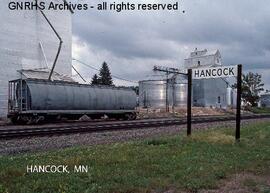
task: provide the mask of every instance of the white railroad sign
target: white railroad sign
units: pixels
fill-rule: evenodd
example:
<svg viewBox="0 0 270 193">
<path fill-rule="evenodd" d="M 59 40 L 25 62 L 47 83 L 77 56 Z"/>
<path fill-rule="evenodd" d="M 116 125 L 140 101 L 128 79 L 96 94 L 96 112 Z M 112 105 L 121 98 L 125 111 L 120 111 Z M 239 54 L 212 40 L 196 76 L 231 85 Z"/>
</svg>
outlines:
<svg viewBox="0 0 270 193">
<path fill-rule="evenodd" d="M 187 78 L 188 76 L 188 83 L 187 104 L 187 136 L 191 135 L 192 121 L 192 79 L 201 79 L 220 78 L 233 77 L 237 77 L 237 100 L 236 121 L 236 127 L 235 138 L 238 143 L 240 140 L 241 117 L 241 105 L 242 83 L 242 65 L 240 64 L 236 66 L 218 66 L 214 67 L 202 68 L 188 69 Z"/>
<path fill-rule="evenodd" d="M 201 79 L 218 78 L 233 77 L 237 76 L 237 66 L 223 66 L 221 67 L 216 67 L 200 68 L 192 69 L 192 78 L 195 79 Z"/>
</svg>

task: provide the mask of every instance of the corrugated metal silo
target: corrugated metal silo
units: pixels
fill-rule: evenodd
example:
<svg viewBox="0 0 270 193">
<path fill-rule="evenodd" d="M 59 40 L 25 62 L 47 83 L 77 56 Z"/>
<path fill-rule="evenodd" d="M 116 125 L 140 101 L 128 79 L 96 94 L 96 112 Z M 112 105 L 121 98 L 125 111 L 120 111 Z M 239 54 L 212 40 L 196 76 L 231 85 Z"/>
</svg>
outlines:
<svg viewBox="0 0 270 193">
<path fill-rule="evenodd" d="M 184 75 L 177 75 L 173 77 L 170 82 L 170 86 L 169 93 L 172 93 L 170 94 L 169 95 L 169 104 L 170 106 L 179 107 L 185 107 L 187 104 L 187 77 Z"/>
<path fill-rule="evenodd" d="M 261 96 L 260 103 L 261 101 L 261 106 L 264 107 L 270 107 L 270 94 L 262 94 Z"/>
<path fill-rule="evenodd" d="M 9 10 L 8 5 L 11 0 L 0 0 L 0 65 L 1 69 L 0 74 L 0 117 L 6 115 L 7 107 L 8 81 L 20 77 L 16 70 L 27 69 L 35 69 L 51 67 L 55 58 L 59 44 L 59 41 L 39 10 Z M 63 44 L 55 70 L 59 73 L 71 75 L 71 64 L 72 60 L 71 55 L 71 45 L 72 38 L 71 19 L 71 12 L 69 11 L 44 10 L 44 12 L 63 40 Z M 19 2 L 25 2 L 28 0 L 23 0 Z"/>
<path fill-rule="evenodd" d="M 186 106 L 187 102 L 187 89 L 186 78 L 180 75 L 178 75 L 173 77 L 169 77 L 168 81 L 168 85 L 166 78 L 162 77 L 160 77 L 156 80 L 150 79 L 152 80 L 144 80 L 139 82 L 139 103 L 141 107 L 162 108 L 166 108 L 166 104 L 169 106 L 179 107 Z"/>
<path fill-rule="evenodd" d="M 228 106 L 232 106 L 233 102 L 232 97 L 232 88 L 228 87 L 227 90 L 227 104 Z"/>
<path fill-rule="evenodd" d="M 141 107 L 148 107 L 165 108 L 166 106 L 166 80 L 145 80 L 139 82 L 139 103 Z"/>
</svg>

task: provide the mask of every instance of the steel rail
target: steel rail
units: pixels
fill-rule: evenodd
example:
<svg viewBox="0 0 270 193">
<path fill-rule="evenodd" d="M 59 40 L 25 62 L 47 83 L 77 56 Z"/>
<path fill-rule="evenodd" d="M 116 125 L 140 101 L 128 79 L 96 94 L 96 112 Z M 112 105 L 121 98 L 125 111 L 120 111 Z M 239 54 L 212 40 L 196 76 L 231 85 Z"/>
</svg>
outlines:
<svg viewBox="0 0 270 193">
<path fill-rule="evenodd" d="M 77 133 L 92 132 L 112 131 L 121 130 L 128 130 L 136 128 L 138 129 L 143 128 L 152 127 L 156 127 L 174 125 L 183 125 L 187 123 L 187 120 L 184 118 L 179 119 L 174 118 L 174 119 L 141 120 L 137 121 L 114 122 L 108 123 L 102 123 L 83 125 L 78 125 L 47 127 L 34 128 L 8 129 L 0 129 L 0 139 L 5 139 L 20 138 L 36 136 L 46 136 Z M 212 117 L 194 117 L 192 121 L 193 124 L 200 123 L 206 123 L 215 122 L 230 121 L 235 120 L 235 116 L 216 116 Z M 270 115 L 244 115 L 241 119 L 253 119 L 270 118 Z"/>
</svg>

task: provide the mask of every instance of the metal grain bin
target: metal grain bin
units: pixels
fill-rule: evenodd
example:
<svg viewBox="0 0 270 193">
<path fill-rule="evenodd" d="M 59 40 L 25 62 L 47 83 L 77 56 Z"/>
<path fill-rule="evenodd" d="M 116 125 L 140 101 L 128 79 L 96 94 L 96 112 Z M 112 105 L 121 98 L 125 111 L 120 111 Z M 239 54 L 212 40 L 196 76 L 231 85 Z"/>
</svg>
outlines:
<svg viewBox="0 0 270 193">
<path fill-rule="evenodd" d="M 227 89 L 227 106 L 229 106 L 235 108 L 236 108 L 237 96 L 237 89 L 233 89 L 229 87 Z"/>
<path fill-rule="evenodd" d="M 160 77 L 164 79 L 154 80 L 144 80 L 139 82 L 139 103 L 141 107 L 163 108 L 167 107 L 166 106 L 166 99 L 167 101 L 168 106 L 180 107 L 185 106 L 186 106 L 187 102 L 187 90 L 186 77 L 185 77 L 181 75 L 176 75 L 178 76 L 169 77 L 168 82 L 162 77 Z M 167 97 L 166 95 L 167 92 Z"/>
<path fill-rule="evenodd" d="M 166 80 L 145 80 L 139 82 L 139 103 L 141 107 L 148 107 L 165 108 L 166 106 Z"/>
<path fill-rule="evenodd" d="M 172 92 L 172 96 L 173 98 L 174 99 L 170 100 L 172 104 L 170 104 L 176 107 L 185 107 L 187 104 L 187 85 L 185 84 L 180 83 L 176 83 L 171 86 L 174 87 L 171 92 Z"/>
<path fill-rule="evenodd" d="M 264 107 L 270 107 L 270 94 L 262 94 L 261 96 L 260 103 L 261 101 L 261 106 Z"/>
<path fill-rule="evenodd" d="M 179 107 L 185 107 L 187 104 L 187 77 L 183 75 L 176 75 L 171 78 L 169 84 L 170 82 L 170 88 L 169 93 L 172 93 L 170 94 L 169 95 L 169 102 L 170 106 Z"/>
</svg>

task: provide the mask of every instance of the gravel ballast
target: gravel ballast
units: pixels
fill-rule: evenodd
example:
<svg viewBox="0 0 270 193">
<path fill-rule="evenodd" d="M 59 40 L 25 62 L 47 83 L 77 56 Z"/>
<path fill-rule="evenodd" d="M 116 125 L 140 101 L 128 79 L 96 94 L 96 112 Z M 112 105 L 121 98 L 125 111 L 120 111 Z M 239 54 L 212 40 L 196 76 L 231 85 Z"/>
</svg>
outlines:
<svg viewBox="0 0 270 193">
<path fill-rule="evenodd" d="M 151 138 L 155 137 L 173 135 L 177 134 L 180 132 L 184 133 L 186 130 L 186 125 L 176 125 L 174 126 L 167 126 L 148 128 L 135 129 L 131 129 L 115 131 L 96 132 L 88 133 L 82 133 L 66 135 L 60 135 L 41 137 L 36 137 L 26 138 L 7 140 L 0 140 L 0 155 L 11 155 L 32 152 L 42 152 L 50 150 L 57 150 L 70 147 L 79 146 L 86 146 L 93 145 L 114 143 Z M 204 123 L 196 124 L 192 124 L 193 130 L 213 128 L 235 127 L 235 121 L 225 121 L 221 122 Z M 270 121 L 270 118 L 264 118 L 262 119 L 257 119 L 243 120 L 241 125 L 246 125 L 252 123 L 266 121 Z"/>
</svg>

